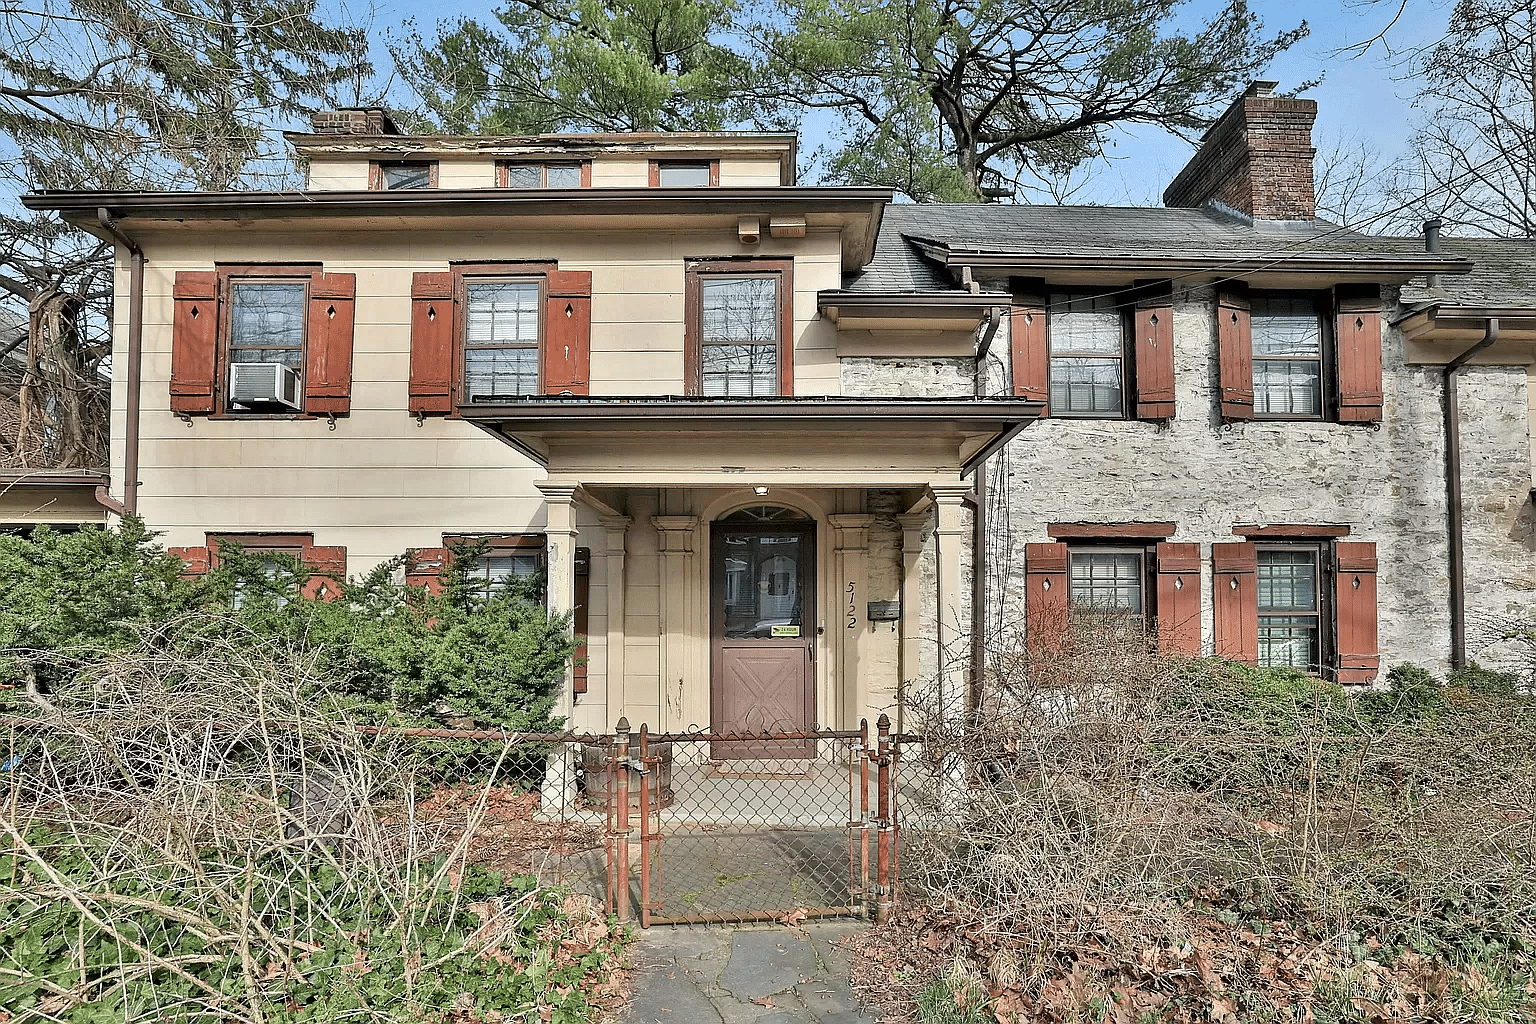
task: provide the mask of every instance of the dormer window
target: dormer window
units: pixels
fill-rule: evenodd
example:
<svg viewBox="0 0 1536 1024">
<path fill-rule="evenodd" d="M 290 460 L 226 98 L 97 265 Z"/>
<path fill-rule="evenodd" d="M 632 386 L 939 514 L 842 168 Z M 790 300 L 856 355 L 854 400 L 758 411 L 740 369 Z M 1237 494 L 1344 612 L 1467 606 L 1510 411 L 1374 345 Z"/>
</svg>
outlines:
<svg viewBox="0 0 1536 1024">
<path fill-rule="evenodd" d="M 437 163 L 433 161 L 377 161 L 371 166 L 370 187 L 374 190 L 405 190 L 433 188 L 437 186 Z"/>
<path fill-rule="evenodd" d="M 590 163 L 577 162 L 503 162 L 497 165 L 498 187 L 517 189 L 560 188 L 574 188 L 589 187 L 591 178 Z"/>
<path fill-rule="evenodd" d="M 719 161 L 668 161 L 652 161 L 650 165 L 650 183 L 652 187 L 669 188 L 680 188 L 717 186 L 719 182 Z"/>
</svg>

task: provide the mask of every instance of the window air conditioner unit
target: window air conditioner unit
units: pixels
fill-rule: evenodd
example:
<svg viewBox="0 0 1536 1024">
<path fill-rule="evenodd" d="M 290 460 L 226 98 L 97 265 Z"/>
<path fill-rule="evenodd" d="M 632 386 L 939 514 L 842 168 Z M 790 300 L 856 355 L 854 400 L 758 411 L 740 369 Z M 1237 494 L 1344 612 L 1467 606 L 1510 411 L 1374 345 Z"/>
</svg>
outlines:
<svg viewBox="0 0 1536 1024">
<path fill-rule="evenodd" d="M 232 363 L 230 367 L 230 403 L 245 405 L 276 403 L 298 410 L 302 408 L 301 380 L 297 370 L 282 363 Z"/>
</svg>

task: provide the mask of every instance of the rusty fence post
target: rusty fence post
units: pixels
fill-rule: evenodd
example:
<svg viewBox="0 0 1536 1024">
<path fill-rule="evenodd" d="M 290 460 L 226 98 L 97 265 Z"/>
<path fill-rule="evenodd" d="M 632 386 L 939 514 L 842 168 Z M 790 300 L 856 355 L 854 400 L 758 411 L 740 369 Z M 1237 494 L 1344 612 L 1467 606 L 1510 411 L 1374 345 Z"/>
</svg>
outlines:
<svg viewBox="0 0 1536 1024">
<path fill-rule="evenodd" d="M 876 757 L 877 772 L 877 851 L 876 855 L 877 875 L 875 911 L 875 922 L 882 925 L 889 920 L 892 906 L 892 841 L 894 837 L 891 818 L 891 795 L 890 718 L 883 712 L 877 722 L 878 742 Z"/>
<path fill-rule="evenodd" d="M 850 811 L 857 814 L 851 821 L 849 853 L 851 884 L 856 883 L 858 898 L 868 904 L 872 903 L 870 883 L 870 806 L 869 791 L 871 750 L 869 740 L 869 728 L 867 719 L 860 719 L 860 735 L 856 754 L 858 769 L 851 783 L 858 788 L 855 805 Z M 858 850 L 853 849 L 854 828 L 857 829 Z M 872 913 L 872 904 L 868 912 Z"/>
<path fill-rule="evenodd" d="M 613 749 L 608 768 L 608 804 L 611 842 L 608 870 L 609 884 L 609 908 L 621 922 L 630 917 L 629 868 L 629 762 L 630 728 L 627 717 L 621 717 L 616 726 Z"/>
</svg>

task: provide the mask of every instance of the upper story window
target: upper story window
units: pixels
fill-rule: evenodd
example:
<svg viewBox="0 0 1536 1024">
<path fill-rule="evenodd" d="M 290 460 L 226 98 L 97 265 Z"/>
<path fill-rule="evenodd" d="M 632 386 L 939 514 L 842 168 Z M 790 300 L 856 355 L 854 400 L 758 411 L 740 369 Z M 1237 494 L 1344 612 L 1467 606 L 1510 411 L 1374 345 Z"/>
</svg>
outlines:
<svg viewBox="0 0 1536 1024">
<path fill-rule="evenodd" d="M 1264 294 L 1252 296 L 1251 314 L 1254 414 L 1258 417 L 1322 418 L 1324 409 L 1324 326 L 1317 302 L 1311 295 Z"/>
<path fill-rule="evenodd" d="M 588 394 L 591 332 L 591 272 L 562 270 L 550 263 L 465 264 L 444 272 L 418 272 L 413 276 L 408 411 L 418 414 L 451 414 L 457 405 L 493 402 L 538 394 Z"/>
<path fill-rule="evenodd" d="M 403 190 L 435 188 L 437 184 L 438 166 L 436 161 L 376 161 L 371 165 L 370 188 L 374 190 Z"/>
<path fill-rule="evenodd" d="M 715 186 L 719 184 L 719 161 L 703 160 L 695 161 L 675 160 L 651 161 L 650 168 L 650 183 L 653 187 L 674 188 Z"/>
<path fill-rule="evenodd" d="M 233 278 L 229 284 L 230 330 L 229 355 L 230 363 L 281 363 L 299 370 L 303 368 L 306 312 L 309 278 L 298 279 Z"/>
<path fill-rule="evenodd" d="M 1228 422 L 1250 419 L 1379 422 L 1384 408 L 1381 297 L 1378 285 L 1338 285 L 1330 292 L 1249 292 L 1235 284 L 1219 295 L 1216 311 L 1221 414 Z"/>
<path fill-rule="evenodd" d="M 540 393 L 540 367 L 541 281 L 537 279 L 501 279 L 465 278 L 462 390 L 466 401 L 474 402 L 497 396 L 520 396 Z"/>
<path fill-rule="evenodd" d="M 498 187 L 518 189 L 569 188 L 589 187 L 591 178 L 590 164 L 583 162 L 502 162 L 497 165 Z"/>
<path fill-rule="evenodd" d="M 1093 295 L 1058 293 L 1050 296 L 1049 334 L 1050 360 L 1049 407 L 1053 416 L 1121 417 L 1125 411 L 1125 355 L 1124 320 L 1113 295 Z"/>
<path fill-rule="evenodd" d="M 724 397 L 772 397 L 792 394 L 792 260 L 725 261 L 698 262 L 689 267 L 687 283 L 688 393 Z"/>
<path fill-rule="evenodd" d="M 213 271 L 179 271 L 175 276 L 170 393 L 172 411 L 180 415 L 215 414 L 339 415 L 349 413 L 356 275 L 324 273 L 318 265 L 224 265 Z"/>
</svg>

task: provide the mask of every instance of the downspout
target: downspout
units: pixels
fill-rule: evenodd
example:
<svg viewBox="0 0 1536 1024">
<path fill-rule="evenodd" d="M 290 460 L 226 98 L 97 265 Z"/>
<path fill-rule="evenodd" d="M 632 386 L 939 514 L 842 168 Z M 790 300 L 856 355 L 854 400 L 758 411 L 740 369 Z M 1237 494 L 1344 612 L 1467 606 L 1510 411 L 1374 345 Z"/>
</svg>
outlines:
<svg viewBox="0 0 1536 1024">
<path fill-rule="evenodd" d="M 1457 385 L 1458 371 L 1472 356 L 1496 342 L 1500 332 L 1498 318 L 1489 318 L 1486 322 L 1485 333 L 1483 338 L 1446 364 L 1444 386 L 1444 425 L 1446 440 L 1446 474 L 1450 613 L 1451 617 L 1451 665 L 1453 670 L 1466 666 L 1466 607 L 1464 573 L 1464 554 L 1459 423 L 1459 407 Z"/>
<path fill-rule="evenodd" d="M 117 244 L 127 249 L 130 255 L 129 316 L 126 376 L 124 480 L 123 501 L 119 504 L 98 488 L 98 501 L 113 511 L 124 516 L 137 516 L 139 462 L 142 361 L 143 295 L 145 256 L 139 245 L 122 231 L 108 209 L 102 207 L 97 210 L 97 223 Z"/>
<path fill-rule="evenodd" d="M 985 611 L 987 606 L 986 553 L 988 494 L 987 459 L 981 459 L 974 468 L 975 477 L 974 488 L 976 505 L 973 517 L 972 547 L 973 551 L 971 637 L 971 682 L 968 712 L 978 711 L 985 675 Z M 988 319 L 978 344 L 973 382 L 973 396 L 984 399 L 984 366 L 992 342 L 1001 325 L 1002 313 L 1001 307 L 993 306 L 988 310 Z"/>
</svg>

